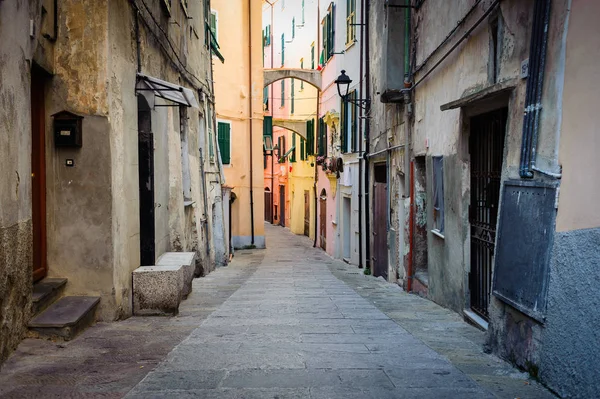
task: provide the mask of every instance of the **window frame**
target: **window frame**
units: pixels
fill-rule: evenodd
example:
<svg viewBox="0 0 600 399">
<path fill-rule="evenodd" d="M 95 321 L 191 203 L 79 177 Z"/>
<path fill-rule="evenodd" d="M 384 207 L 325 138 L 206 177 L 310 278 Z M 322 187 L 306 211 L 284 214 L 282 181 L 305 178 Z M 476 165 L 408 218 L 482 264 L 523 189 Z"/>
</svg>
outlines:
<svg viewBox="0 0 600 399">
<path fill-rule="evenodd" d="M 432 233 L 444 239 L 445 225 L 445 212 L 444 189 L 444 156 L 431 156 L 432 174 L 432 191 L 433 199 L 432 203 L 433 221 L 433 226 Z M 436 162 L 440 162 L 439 173 L 436 173 Z"/>
</svg>

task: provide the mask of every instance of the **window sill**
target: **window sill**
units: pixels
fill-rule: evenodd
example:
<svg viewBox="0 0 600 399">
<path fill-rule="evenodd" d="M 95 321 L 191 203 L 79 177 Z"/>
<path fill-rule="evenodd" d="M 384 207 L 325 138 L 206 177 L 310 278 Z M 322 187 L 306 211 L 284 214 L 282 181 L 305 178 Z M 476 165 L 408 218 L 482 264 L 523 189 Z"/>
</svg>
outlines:
<svg viewBox="0 0 600 399">
<path fill-rule="evenodd" d="M 194 205 L 196 201 L 190 200 L 184 200 L 184 207 L 188 207 Z"/>
<path fill-rule="evenodd" d="M 352 47 L 357 43 L 357 41 L 355 38 L 352 42 L 348 43 L 346 43 L 345 48 L 346 51 L 350 49 Z"/>
<path fill-rule="evenodd" d="M 445 239 L 444 233 L 443 235 L 438 229 L 434 229 L 430 231 L 432 232 L 430 233 L 432 233 L 436 236 L 442 239 Z"/>
</svg>

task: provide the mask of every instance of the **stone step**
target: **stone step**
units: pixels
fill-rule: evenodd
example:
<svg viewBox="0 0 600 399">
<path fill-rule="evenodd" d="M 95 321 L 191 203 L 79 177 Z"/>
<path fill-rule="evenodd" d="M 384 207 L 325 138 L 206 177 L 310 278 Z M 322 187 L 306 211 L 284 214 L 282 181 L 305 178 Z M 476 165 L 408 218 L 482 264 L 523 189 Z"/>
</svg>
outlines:
<svg viewBox="0 0 600 399">
<path fill-rule="evenodd" d="M 33 315 L 37 315 L 46 309 L 61 296 L 68 280 L 64 278 L 46 278 L 33 285 L 33 296 L 32 311 Z"/>
<path fill-rule="evenodd" d="M 71 340 L 79 333 L 92 324 L 95 319 L 95 312 L 101 297 L 77 296 L 68 296 L 60 299 L 39 315 L 33 318 L 28 325 L 29 329 L 34 335 L 67 340 Z"/>
</svg>

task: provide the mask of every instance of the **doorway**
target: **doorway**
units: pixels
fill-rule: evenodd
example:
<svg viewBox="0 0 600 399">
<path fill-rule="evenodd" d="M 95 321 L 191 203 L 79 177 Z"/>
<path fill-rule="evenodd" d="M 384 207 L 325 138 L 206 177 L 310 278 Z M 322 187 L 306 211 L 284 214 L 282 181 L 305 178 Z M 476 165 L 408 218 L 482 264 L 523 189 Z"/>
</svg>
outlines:
<svg viewBox="0 0 600 399">
<path fill-rule="evenodd" d="M 310 220 L 310 198 L 309 191 L 305 189 L 304 194 L 304 235 L 308 237 L 309 236 Z"/>
<path fill-rule="evenodd" d="M 381 276 L 387 280 L 388 276 L 388 251 L 387 228 L 387 167 L 385 163 L 374 164 L 374 169 L 373 200 L 373 253 L 372 257 L 373 263 L 373 275 L 377 277 Z"/>
<path fill-rule="evenodd" d="M 348 261 L 350 260 L 351 256 L 351 197 L 343 197 L 343 252 L 343 258 Z"/>
<path fill-rule="evenodd" d="M 320 247 L 326 251 L 326 243 L 327 233 L 326 235 L 327 227 L 327 194 L 325 189 L 322 189 L 320 197 L 320 207 L 319 205 L 320 213 L 319 219 L 320 221 L 319 225 L 320 243 Z"/>
<path fill-rule="evenodd" d="M 36 282 L 46 277 L 48 271 L 47 258 L 46 204 L 46 195 L 45 118 L 45 97 L 46 73 L 38 67 L 33 66 L 31 72 L 31 105 L 32 143 L 31 163 L 32 195 L 33 257 L 33 281 Z"/>
<path fill-rule="evenodd" d="M 264 220 L 267 222 L 273 223 L 273 216 L 272 218 L 273 207 L 272 205 L 273 197 L 272 193 L 268 187 L 265 187 L 264 194 L 265 207 L 265 211 Z"/>
<path fill-rule="evenodd" d="M 151 110 L 144 96 L 138 94 L 137 98 L 138 104 L 138 152 L 139 192 L 140 242 L 140 266 L 149 266 L 155 264 L 155 218 L 154 171 L 154 151 L 153 136 L 151 122 Z"/>
<path fill-rule="evenodd" d="M 489 315 L 488 309 L 492 283 L 492 270 L 494 255 L 502 168 L 504 152 L 504 142 L 508 110 L 504 108 L 499 110 L 473 117 L 471 121 L 469 144 L 471 168 L 471 199 L 469 217 L 471 229 L 471 271 L 469 276 L 470 296 L 470 304 L 473 311 L 488 321 Z"/>
<path fill-rule="evenodd" d="M 285 208 L 286 210 L 285 203 L 285 185 L 280 185 L 279 188 L 279 212 L 280 212 L 279 216 L 280 222 L 280 226 L 285 227 Z"/>
</svg>

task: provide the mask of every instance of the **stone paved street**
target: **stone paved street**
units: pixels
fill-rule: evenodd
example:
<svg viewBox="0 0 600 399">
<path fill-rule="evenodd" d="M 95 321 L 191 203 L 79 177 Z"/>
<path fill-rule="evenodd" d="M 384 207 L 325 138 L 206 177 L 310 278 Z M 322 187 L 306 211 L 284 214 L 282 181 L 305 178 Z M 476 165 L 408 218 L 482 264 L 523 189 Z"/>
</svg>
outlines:
<svg viewBox="0 0 600 399">
<path fill-rule="evenodd" d="M 354 267 L 332 260 L 320 250 L 314 249 L 307 238 L 294 236 L 283 228 L 267 225 L 268 251 L 240 251 L 232 264 L 194 282 L 194 291 L 182 305 L 180 316 L 170 318 L 134 318 L 118 323 L 96 325 L 72 342 L 62 344 L 36 340 L 26 340 L 4 366 L 0 375 L 0 397 L 117 397 L 140 398 L 378 398 L 552 398 L 552 394 L 498 358 L 482 353 L 483 333 L 463 322 L 458 315 L 415 295 L 408 295 L 396 286 L 362 274 Z"/>
</svg>

